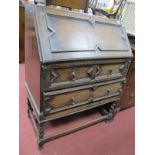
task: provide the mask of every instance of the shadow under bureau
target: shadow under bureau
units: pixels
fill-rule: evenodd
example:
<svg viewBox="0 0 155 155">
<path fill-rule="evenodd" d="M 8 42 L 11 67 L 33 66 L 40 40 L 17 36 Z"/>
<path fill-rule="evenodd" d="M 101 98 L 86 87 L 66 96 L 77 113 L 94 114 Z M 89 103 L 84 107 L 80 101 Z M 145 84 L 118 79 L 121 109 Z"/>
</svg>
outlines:
<svg viewBox="0 0 155 155">
<path fill-rule="evenodd" d="M 126 81 L 126 75 L 132 59 L 132 54 L 126 33 L 120 22 L 110 19 L 106 19 L 102 17 L 89 15 L 75 12 L 55 9 L 48 7 L 30 4 L 25 5 L 26 30 L 25 34 L 26 38 L 25 47 L 25 84 L 27 92 L 28 113 L 32 121 L 38 137 L 38 143 L 40 147 L 45 142 L 84 128 L 94 124 L 105 120 L 112 119 L 114 115 L 119 109 L 117 102 L 120 98 L 123 91 L 123 87 Z M 97 119 L 74 128 L 46 137 L 44 134 L 44 124 L 53 120 L 75 114 L 91 109 L 95 108 L 100 106 L 101 117 Z"/>
</svg>

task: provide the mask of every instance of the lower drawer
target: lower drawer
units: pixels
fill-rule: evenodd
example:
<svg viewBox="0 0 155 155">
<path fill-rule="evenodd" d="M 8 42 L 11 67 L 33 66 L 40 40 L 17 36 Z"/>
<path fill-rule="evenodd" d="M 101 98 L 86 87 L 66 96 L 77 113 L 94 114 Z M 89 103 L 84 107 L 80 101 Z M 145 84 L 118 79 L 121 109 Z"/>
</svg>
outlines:
<svg viewBox="0 0 155 155">
<path fill-rule="evenodd" d="M 68 109 L 56 112 L 54 112 L 50 114 L 46 115 L 46 120 L 52 120 L 57 119 L 63 117 L 64 117 L 78 113 L 91 109 L 95 108 L 99 106 L 101 106 L 105 104 L 111 103 L 112 102 L 117 101 L 121 98 L 118 96 L 114 96 L 116 97 L 111 97 L 106 99 L 95 102 L 93 102 L 90 104 L 82 105 L 77 107 L 73 107 Z"/>
<path fill-rule="evenodd" d="M 91 104 L 95 102 L 109 98 L 120 95 L 121 91 L 122 93 L 123 81 L 126 79 L 121 79 L 117 80 L 99 83 L 88 85 L 84 85 L 84 86 L 67 89 L 66 89 L 55 91 L 44 93 L 44 109 L 46 114 L 57 112 L 75 107 L 82 106 L 87 104 Z"/>
</svg>

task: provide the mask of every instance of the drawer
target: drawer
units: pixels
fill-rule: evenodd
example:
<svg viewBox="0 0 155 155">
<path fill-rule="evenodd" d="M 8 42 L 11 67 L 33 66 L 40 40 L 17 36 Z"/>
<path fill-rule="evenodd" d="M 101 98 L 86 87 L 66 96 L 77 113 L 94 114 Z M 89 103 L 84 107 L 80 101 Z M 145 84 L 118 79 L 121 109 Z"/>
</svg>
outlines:
<svg viewBox="0 0 155 155">
<path fill-rule="evenodd" d="M 82 112 L 87 110 L 95 108 L 115 101 L 117 101 L 121 98 L 119 96 L 115 96 L 113 97 L 112 97 L 102 100 L 95 102 L 90 103 L 92 104 L 86 104 L 79 106 L 74 107 L 65 109 L 60 111 L 54 112 L 45 116 L 46 118 L 47 119 L 52 120 L 67 116 Z"/>
<path fill-rule="evenodd" d="M 116 80 L 107 82 L 98 83 L 89 85 L 85 85 L 80 87 L 71 88 L 67 89 L 59 90 L 51 92 L 44 92 L 44 109 L 46 113 L 50 113 L 59 111 L 74 107 L 81 106 L 86 104 L 90 104 L 97 101 L 106 99 L 112 97 L 120 95 L 122 92 L 123 83 L 124 79 L 118 79 L 120 80 Z"/>
<path fill-rule="evenodd" d="M 110 80 L 124 77 L 125 76 L 129 65 L 128 61 L 126 61 L 122 60 L 124 61 L 114 63 L 101 61 L 95 61 L 97 62 L 91 65 L 89 64 L 83 65 L 79 65 L 75 63 L 73 65 L 73 63 L 67 66 L 66 64 L 62 65 L 54 66 L 43 66 L 44 76 L 42 80 L 42 86 L 45 92 L 46 91 L 65 88 L 69 87 L 73 87 L 85 84 L 88 84 Z"/>
<path fill-rule="evenodd" d="M 130 107 L 135 104 L 135 88 L 133 87 L 131 88 L 125 89 L 120 101 L 119 105 L 121 109 L 127 108 Z"/>
</svg>

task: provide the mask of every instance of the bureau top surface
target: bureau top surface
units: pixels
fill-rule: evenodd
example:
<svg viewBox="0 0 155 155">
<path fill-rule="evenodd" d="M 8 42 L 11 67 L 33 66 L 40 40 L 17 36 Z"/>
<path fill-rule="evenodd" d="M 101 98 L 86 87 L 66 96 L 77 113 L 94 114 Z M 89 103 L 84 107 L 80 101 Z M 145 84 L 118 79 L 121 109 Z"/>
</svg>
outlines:
<svg viewBox="0 0 155 155">
<path fill-rule="evenodd" d="M 48 7 L 34 5 L 30 5 L 33 16 L 34 25 L 37 38 L 37 43 L 39 51 L 40 59 L 43 63 L 50 62 L 66 61 L 79 60 L 97 59 L 116 58 L 128 58 L 132 57 L 132 54 L 127 36 L 125 31 L 120 22 L 111 19 L 107 19 L 102 17 L 89 15 L 83 13 L 71 12 L 73 11 L 60 10 Z"/>
</svg>

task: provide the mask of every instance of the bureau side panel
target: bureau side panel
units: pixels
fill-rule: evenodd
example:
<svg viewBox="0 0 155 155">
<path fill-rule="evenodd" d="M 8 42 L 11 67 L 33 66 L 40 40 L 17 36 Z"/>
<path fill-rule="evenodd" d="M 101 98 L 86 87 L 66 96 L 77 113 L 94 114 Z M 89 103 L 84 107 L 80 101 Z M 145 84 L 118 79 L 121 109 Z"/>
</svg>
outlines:
<svg viewBox="0 0 155 155">
<path fill-rule="evenodd" d="M 37 43 L 36 35 L 34 26 L 32 13 L 31 6 L 29 4 L 25 6 L 25 24 L 26 22 L 25 29 L 25 79 L 29 89 L 32 96 L 35 101 L 36 106 L 37 104 L 38 109 L 40 109 L 40 60 L 38 52 Z"/>
<path fill-rule="evenodd" d="M 24 44 L 24 40 L 25 42 L 24 37 L 25 39 L 24 29 L 25 21 L 24 23 L 25 10 L 24 5 L 19 5 L 19 60 L 20 62 L 24 62 L 25 61 L 25 57 Z"/>
<path fill-rule="evenodd" d="M 119 102 L 119 105 L 122 111 L 124 109 L 130 108 L 130 107 L 135 105 L 135 53 L 133 50 L 133 56 L 134 56 L 131 63 L 127 76 L 127 82 L 124 88 L 124 91 L 122 96 Z"/>
</svg>

